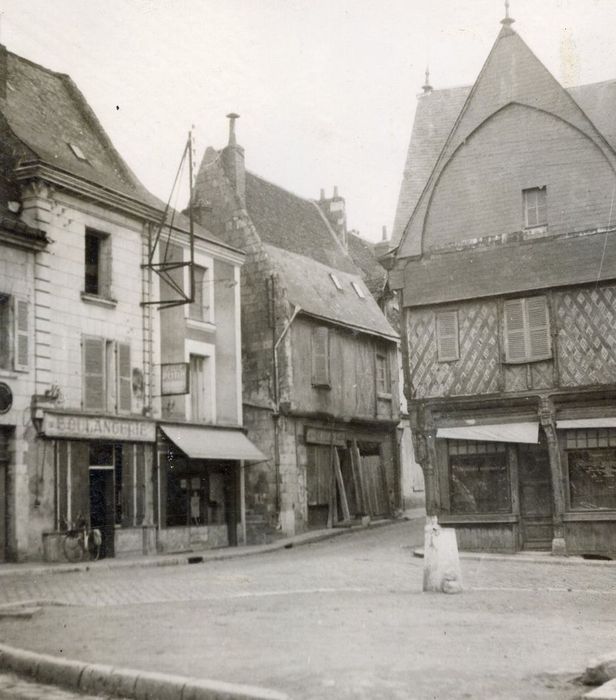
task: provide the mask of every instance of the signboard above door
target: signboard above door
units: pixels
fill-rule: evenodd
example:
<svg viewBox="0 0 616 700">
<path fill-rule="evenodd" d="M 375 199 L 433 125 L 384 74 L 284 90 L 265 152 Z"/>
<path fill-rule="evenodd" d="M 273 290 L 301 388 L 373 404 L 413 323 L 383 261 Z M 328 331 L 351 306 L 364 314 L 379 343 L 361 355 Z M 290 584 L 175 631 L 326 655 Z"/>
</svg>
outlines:
<svg viewBox="0 0 616 700">
<path fill-rule="evenodd" d="M 189 363 L 169 363 L 161 365 L 161 396 L 189 394 Z"/>
</svg>

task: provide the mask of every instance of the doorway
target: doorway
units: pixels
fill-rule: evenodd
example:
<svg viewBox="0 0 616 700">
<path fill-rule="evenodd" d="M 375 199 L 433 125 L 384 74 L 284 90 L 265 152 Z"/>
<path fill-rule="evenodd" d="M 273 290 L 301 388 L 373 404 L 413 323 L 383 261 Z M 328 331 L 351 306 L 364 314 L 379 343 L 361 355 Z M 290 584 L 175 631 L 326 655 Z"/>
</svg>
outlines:
<svg viewBox="0 0 616 700">
<path fill-rule="evenodd" d="M 518 445 L 518 462 L 522 547 L 527 550 L 551 550 L 553 535 L 553 491 L 549 456 L 545 436 L 541 433 L 539 444 Z"/>
<path fill-rule="evenodd" d="M 114 470 L 90 468 L 90 523 L 92 529 L 96 528 L 100 530 L 102 538 L 100 553 L 100 558 L 114 557 L 114 511 L 113 507 L 114 499 Z"/>
</svg>

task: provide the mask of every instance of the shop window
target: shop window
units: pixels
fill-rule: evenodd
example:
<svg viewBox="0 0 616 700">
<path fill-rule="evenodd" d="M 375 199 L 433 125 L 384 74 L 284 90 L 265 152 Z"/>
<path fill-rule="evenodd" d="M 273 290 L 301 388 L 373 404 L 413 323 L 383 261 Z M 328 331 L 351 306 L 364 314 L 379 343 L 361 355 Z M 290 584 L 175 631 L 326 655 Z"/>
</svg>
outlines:
<svg viewBox="0 0 616 700">
<path fill-rule="evenodd" d="M 474 513 L 504 513 L 511 512 L 511 502 L 507 447 L 502 443 L 484 443 L 472 441 L 448 441 L 448 456 L 450 499 L 450 511 L 457 514 Z"/>
<path fill-rule="evenodd" d="M 111 289 L 111 239 L 109 235 L 87 229 L 85 235 L 85 261 L 84 292 L 91 295 L 109 298 Z"/>
<path fill-rule="evenodd" d="M 545 296 L 538 296 L 504 301 L 505 338 L 506 361 L 513 363 L 530 362 L 551 358 L 551 348 L 550 327 L 547 300 Z"/>
<path fill-rule="evenodd" d="M 192 526 L 201 526 L 209 524 L 226 524 L 226 518 L 224 492 L 224 483 L 225 473 L 214 471 L 209 474 L 202 462 L 189 462 L 183 458 L 175 456 L 171 461 L 167 473 L 167 492 L 166 523 L 167 527 Z"/>
<path fill-rule="evenodd" d="M 312 328 L 312 386 L 328 387 L 330 385 L 329 368 L 329 328 L 322 326 Z"/>
<path fill-rule="evenodd" d="M 568 430 L 565 437 L 565 448 L 567 457 L 570 507 L 574 510 L 589 510 L 616 509 L 616 430 L 605 428 L 589 429 Z"/>
</svg>

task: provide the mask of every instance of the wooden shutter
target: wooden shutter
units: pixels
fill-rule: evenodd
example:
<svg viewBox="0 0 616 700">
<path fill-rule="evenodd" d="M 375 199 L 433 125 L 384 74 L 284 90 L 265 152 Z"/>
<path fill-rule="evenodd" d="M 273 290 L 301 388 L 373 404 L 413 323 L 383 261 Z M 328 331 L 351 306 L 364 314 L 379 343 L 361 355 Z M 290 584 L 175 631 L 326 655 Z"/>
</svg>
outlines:
<svg viewBox="0 0 616 700">
<path fill-rule="evenodd" d="M 131 397 L 132 389 L 131 368 L 130 343 L 118 343 L 117 348 L 117 379 L 118 411 L 128 413 L 131 411 Z"/>
<path fill-rule="evenodd" d="M 445 361 L 451 361 L 459 359 L 458 323 L 457 310 L 441 312 L 436 314 L 437 347 L 438 351 L 438 360 L 442 362 Z"/>
<path fill-rule="evenodd" d="M 329 385 L 329 341 L 328 328 L 323 326 L 313 328 L 312 337 L 312 384 L 318 386 L 325 386 Z"/>
<path fill-rule="evenodd" d="M 526 299 L 526 308 L 528 329 L 529 349 L 529 354 L 531 359 L 537 359 L 546 358 L 551 356 L 551 340 L 550 335 L 548 310 L 546 297 L 541 296 Z"/>
<path fill-rule="evenodd" d="M 84 337 L 82 342 L 83 348 L 83 399 L 84 409 L 89 410 L 106 410 L 105 371 L 105 339 L 96 337 Z"/>
<path fill-rule="evenodd" d="M 527 360 L 527 355 L 525 335 L 525 317 L 524 300 L 520 299 L 514 300 L 507 300 L 504 305 L 506 348 L 506 360 L 514 362 Z"/>
<path fill-rule="evenodd" d="M 15 371 L 28 371 L 29 367 L 29 305 L 26 300 L 16 297 L 14 300 L 14 367 Z"/>
</svg>

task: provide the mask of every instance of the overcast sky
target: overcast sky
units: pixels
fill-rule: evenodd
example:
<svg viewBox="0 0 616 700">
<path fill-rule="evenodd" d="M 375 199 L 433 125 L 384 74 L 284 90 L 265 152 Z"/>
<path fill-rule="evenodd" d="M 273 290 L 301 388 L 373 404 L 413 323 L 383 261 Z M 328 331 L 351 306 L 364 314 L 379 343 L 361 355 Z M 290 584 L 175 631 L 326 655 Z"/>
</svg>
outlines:
<svg viewBox="0 0 616 700">
<path fill-rule="evenodd" d="M 473 83 L 498 33 L 505 6 L 502 0 L 186 0 L 1 0 L 1 40 L 9 50 L 58 71 L 69 73 L 87 98 L 122 155 L 147 187 L 166 201 L 189 128 L 194 124 L 198 160 L 207 144 L 220 149 L 227 140 L 227 112 L 239 112 L 238 141 L 245 147 L 247 169 L 307 198 L 318 198 L 322 186 L 329 196 L 335 183 L 346 200 L 348 224 L 366 237 L 377 241 L 384 223 L 391 230 L 416 102 L 428 62 L 434 88 Z M 568 85 L 616 78 L 614 29 L 616 25 L 616 0 L 511 0 L 511 15 L 517 20 L 514 27 L 558 80 Z"/>
</svg>

